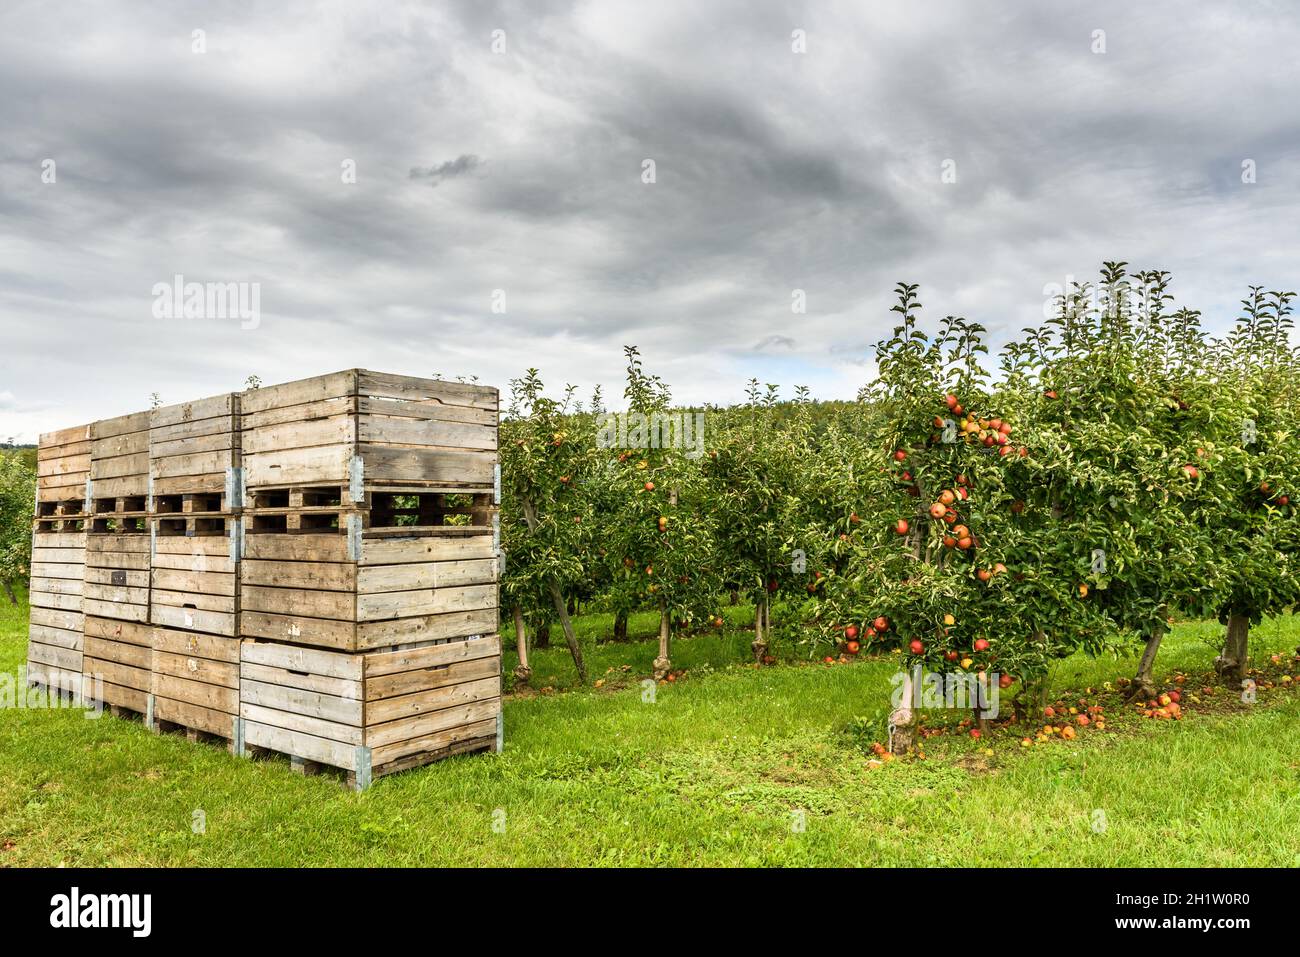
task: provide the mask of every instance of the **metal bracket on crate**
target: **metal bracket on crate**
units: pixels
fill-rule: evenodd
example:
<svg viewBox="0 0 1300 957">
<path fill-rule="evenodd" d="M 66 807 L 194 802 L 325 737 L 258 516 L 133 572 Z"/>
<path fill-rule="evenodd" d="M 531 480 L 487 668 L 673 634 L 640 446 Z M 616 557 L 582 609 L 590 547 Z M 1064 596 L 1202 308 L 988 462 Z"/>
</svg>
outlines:
<svg viewBox="0 0 1300 957">
<path fill-rule="evenodd" d="M 504 745 L 504 725 L 503 714 L 497 714 L 495 749 L 496 753 L 502 753 Z"/>
<path fill-rule="evenodd" d="M 493 551 L 501 551 L 500 517 L 499 512 L 494 512 L 492 517 L 493 533 Z"/>
<path fill-rule="evenodd" d="M 244 507 L 244 476 L 242 467 L 230 467 L 226 469 L 225 493 L 228 509 Z"/>
<path fill-rule="evenodd" d="M 150 545 L 150 555 L 151 559 L 155 558 L 157 554 L 156 549 L 156 544 L 158 523 L 156 519 L 149 519 Z"/>
<path fill-rule="evenodd" d="M 243 530 L 243 520 L 239 517 L 235 517 L 230 520 L 230 530 L 229 534 L 230 542 L 230 557 L 232 562 L 238 562 L 241 558 L 243 554 L 244 537 Z"/>
<path fill-rule="evenodd" d="M 494 504 L 499 505 L 501 501 L 501 466 L 499 462 L 494 465 Z"/>
<path fill-rule="evenodd" d="M 153 694 L 148 694 L 146 700 L 145 727 L 151 730 L 156 730 L 154 715 L 155 707 L 155 698 Z"/>
<path fill-rule="evenodd" d="M 362 545 L 362 515 L 350 512 L 347 516 L 347 551 L 349 561 L 359 561 L 361 557 Z"/>
<path fill-rule="evenodd" d="M 372 753 L 369 747 L 363 745 L 355 747 L 354 758 L 355 787 L 358 792 L 364 790 L 372 784 Z"/>
<path fill-rule="evenodd" d="M 359 456 L 353 456 L 349 466 L 349 495 L 353 504 L 360 504 L 364 498 L 364 460 Z"/>
<path fill-rule="evenodd" d="M 146 511 L 150 512 L 154 512 L 154 478 L 151 472 L 147 477 Z"/>
<path fill-rule="evenodd" d="M 502 548 L 498 547 L 496 550 L 497 564 L 497 576 L 499 581 L 505 577 L 506 563 L 506 551 Z"/>
<path fill-rule="evenodd" d="M 248 755 L 245 744 L 244 733 L 244 722 L 242 717 L 235 716 L 233 730 L 234 734 L 234 753 L 236 757 L 247 757 Z"/>
<path fill-rule="evenodd" d="M 93 512 L 93 480 L 87 477 L 85 489 L 85 497 L 83 507 L 85 515 Z"/>
</svg>

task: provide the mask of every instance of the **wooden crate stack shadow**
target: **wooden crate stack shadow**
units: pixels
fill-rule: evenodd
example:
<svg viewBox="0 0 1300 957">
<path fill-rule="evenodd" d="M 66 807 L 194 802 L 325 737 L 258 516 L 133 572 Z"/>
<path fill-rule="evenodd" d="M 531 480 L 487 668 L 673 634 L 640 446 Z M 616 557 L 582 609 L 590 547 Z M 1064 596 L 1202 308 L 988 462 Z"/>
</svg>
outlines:
<svg viewBox="0 0 1300 957">
<path fill-rule="evenodd" d="M 37 485 L 29 596 L 31 605 L 27 671 L 28 679 L 69 697 L 80 697 L 82 686 L 84 635 L 83 600 L 86 559 L 86 525 L 90 509 L 89 486 L 91 459 L 91 427 L 87 425 L 40 435 L 37 457 Z"/>
<path fill-rule="evenodd" d="M 240 393 L 153 409 L 150 420 L 151 573 L 150 588 L 152 722 L 159 731 L 182 729 L 192 738 L 204 734 L 222 738 L 231 750 L 239 753 L 239 600 L 238 577 L 242 503 Z"/>
<path fill-rule="evenodd" d="M 241 565 L 241 709 L 245 746 L 289 753 L 301 767 L 322 764 L 342 768 L 357 788 L 375 777 L 457 753 L 500 747 L 500 645 L 497 633 L 496 485 L 498 396 L 495 388 L 353 371 L 251 391 L 245 395 L 242 420 L 246 488 L 244 550 Z"/>
</svg>

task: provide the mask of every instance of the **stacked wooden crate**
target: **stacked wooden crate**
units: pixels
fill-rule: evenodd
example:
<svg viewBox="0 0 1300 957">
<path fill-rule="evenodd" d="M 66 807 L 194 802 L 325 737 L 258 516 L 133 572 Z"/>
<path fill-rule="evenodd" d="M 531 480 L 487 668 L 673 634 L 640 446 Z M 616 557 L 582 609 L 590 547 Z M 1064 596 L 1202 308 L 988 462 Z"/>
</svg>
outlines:
<svg viewBox="0 0 1300 957">
<path fill-rule="evenodd" d="M 88 425 L 40 435 L 37 453 L 36 511 L 33 529 L 30 598 L 31 610 L 27 672 L 29 680 L 71 697 L 81 693 L 84 642 L 83 599 L 86 556 L 86 522 L 89 514 L 88 487 L 91 459 L 91 431 Z"/>
<path fill-rule="evenodd" d="M 243 398 L 243 461 L 246 479 L 244 552 L 240 565 L 241 709 L 245 745 L 284 752 L 302 760 L 344 768 L 358 787 L 377 776 L 458 752 L 497 746 L 500 708 L 495 495 L 498 394 L 493 388 L 353 371 L 247 392 Z"/>
<path fill-rule="evenodd" d="M 90 493 L 91 511 L 87 536 L 84 595 L 85 637 L 83 668 L 86 695 L 107 705 L 145 713 L 150 692 L 151 629 L 149 623 L 150 541 L 148 519 L 149 411 L 94 422 L 91 427 Z"/>
<path fill-rule="evenodd" d="M 149 619 L 153 626 L 151 667 L 152 719 L 159 730 L 175 727 L 219 736 L 238 748 L 239 589 L 238 574 L 242 488 L 240 464 L 239 394 L 226 395 L 155 409 L 150 415 L 149 470 L 152 533 L 150 573 Z"/>
</svg>

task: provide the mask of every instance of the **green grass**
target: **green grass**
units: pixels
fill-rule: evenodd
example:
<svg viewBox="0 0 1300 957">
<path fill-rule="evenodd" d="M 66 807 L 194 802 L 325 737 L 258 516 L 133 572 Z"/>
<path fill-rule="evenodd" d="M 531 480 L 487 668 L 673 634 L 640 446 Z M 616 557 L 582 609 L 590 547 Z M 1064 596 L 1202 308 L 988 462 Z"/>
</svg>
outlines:
<svg viewBox="0 0 1300 957">
<path fill-rule="evenodd" d="M 608 620 L 580 618 L 593 677 L 611 682 L 603 688 L 510 697 L 505 704 L 506 753 L 457 759 L 383 779 L 363 795 L 344 791 L 332 777 L 298 778 L 284 761 L 247 761 L 112 717 L 89 721 L 76 710 L 0 710 L 0 865 L 1074 865 L 1296 865 L 1300 850 L 1300 694 L 1268 688 L 1252 706 L 1222 694 L 1182 722 L 1152 722 L 1113 709 L 1108 729 L 1022 750 L 1016 731 L 999 731 L 980 745 L 956 733 L 929 739 L 926 760 L 868 768 L 867 741 L 849 731 L 857 717 L 881 707 L 895 666 L 889 656 L 837 666 L 785 664 L 759 670 L 739 664 L 750 639 L 736 628 L 678 642 L 673 659 L 688 675 L 644 704 L 639 683 L 653 659 L 653 620 L 634 619 L 630 643 L 591 645 Z M 1160 674 L 1186 670 L 1198 688 L 1214 654 L 1205 640 L 1218 626 L 1191 623 L 1174 629 L 1161 655 Z M 1133 662 L 1077 659 L 1063 661 L 1053 680 L 1061 689 L 1083 689 L 1132 672 Z M 26 608 L 0 607 L 0 670 L 13 675 L 24 659 Z M 556 628 L 556 647 L 534 654 L 534 685 L 571 686 L 574 673 Z M 1300 628 L 1289 618 L 1257 630 L 1254 651 L 1289 649 L 1300 641 Z M 206 833 L 193 833 L 194 813 L 206 815 Z M 1105 814 L 1105 830 L 1091 827 L 1097 810 Z M 504 813 L 504 829 L 493 829 L 497 809 Z M 807 827 L 791 826 L 801 810 Z"/>
</svg>

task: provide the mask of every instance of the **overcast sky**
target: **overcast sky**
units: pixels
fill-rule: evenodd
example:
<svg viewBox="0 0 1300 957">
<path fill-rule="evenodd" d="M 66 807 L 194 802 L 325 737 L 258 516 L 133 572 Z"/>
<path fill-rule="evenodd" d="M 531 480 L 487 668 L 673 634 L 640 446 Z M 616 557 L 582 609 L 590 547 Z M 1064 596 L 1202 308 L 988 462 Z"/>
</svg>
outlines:
<svg viewBox="0 0 1300 957">
<path fill-rule="evenodd" d="M 621 391 L 622 345 L 635 343 L 681 401 L 736 401 L 747 378 L 810 386 L 817 397 L 851 397 L 871 371 L 870 344 L 889 330 L 891 289 L 898 280 L 920 283 L 927 316 L 961 313 L 990 327 L 996 343 L 1042 317 L 1045 285 L 1093 275 L 1103 258 L 1173 271 L 1179 301 L 1202 309 L 1211 330 L 1231 322 L 1247 284 L 1300 288 L 1300 8 L 1288 3 L 667 2 L 369 3 L 5 2 L 0 9 L 0 435 L 32 439 L 41 431 L 147 408 L 152 391 L 171 403 L 239 388 L 251 373 L 267 384 L 357 366 L 416 375 L 471 376 L 500 387 L 531 365 L 548 381 Z M 258 283 L 258 323 L 212 316 L 159 318 L 156 283 Z M 805 290 L 807 313 L 791 312 L 794 289 Z M 1255 183 L 1242 183 L 1244 161 L 1254 161 Z"/>
</svg>

